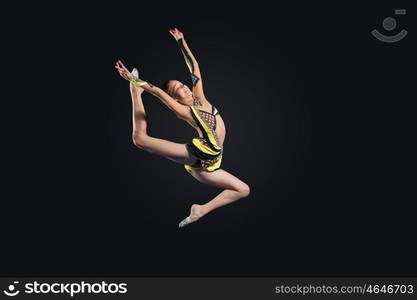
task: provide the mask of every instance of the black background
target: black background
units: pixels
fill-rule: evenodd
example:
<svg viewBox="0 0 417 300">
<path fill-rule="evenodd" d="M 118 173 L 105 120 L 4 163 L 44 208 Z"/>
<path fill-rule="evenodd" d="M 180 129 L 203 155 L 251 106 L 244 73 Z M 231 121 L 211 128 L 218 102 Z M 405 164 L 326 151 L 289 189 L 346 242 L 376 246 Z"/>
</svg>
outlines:
<svg viewBox="0 0 417 300">
<path fill-rule="evenodd" d="M 412 60 L 415 53 L 411 11 L 405 16 L 397 16 L 398 27 L 392 34 L 405 27 L 411 33 L 397 44 L 384 44 L 371 36 L 370 31 L 376 28 L 383 32 L 382 19 L 393 15 L 396 8 L 409 8 L 398 3 L 386 5 L 297 3 L 268 5 L 261 2 L 233 4 L 211 2 L 169 3 L 135 2 L 76 5 L 72 3 L 51 5 L 33 4 L 3 10 L 4 47 L 2 113 L 4 194 L 1 204 L 1 276 L 16 276 L 387 276 L 416 275 L 415 202 L 411 162 L 415 137 L 412 86 L 415 82 Z M 188 72 L 178 47 L 167 30 L 175 26 L 182 30 L 201 67 L 207 97 L 220 110 L 227 127 L 223 168 L 248 183 L 252 190 L 249 197 L 213 212 L 191 226 L 179 231 L 176 224 L 188 214 L 192 203 L 205 203 L 221 191 L 196 182 L 180 165 L 135 148 L 131 139 L 131 102 L 127 83 L 120 78 L 114 68 L 115 60 L 120 59 L 130 68 L 137 66 L 143 79 L 160 86 L 167 78 L 190 83 Z M 157 99 L 147 93 L 144 97 L 150 135 L 183 143 L 195 136 L 193 129 L 177 118 Z"/>
</svg>

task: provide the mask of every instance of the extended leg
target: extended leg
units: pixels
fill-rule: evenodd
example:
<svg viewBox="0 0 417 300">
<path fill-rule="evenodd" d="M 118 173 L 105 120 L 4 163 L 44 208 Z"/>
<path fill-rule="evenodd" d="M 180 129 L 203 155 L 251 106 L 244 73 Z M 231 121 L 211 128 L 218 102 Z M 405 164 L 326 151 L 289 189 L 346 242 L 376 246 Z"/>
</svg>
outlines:
<svg viewBox="0 0 417 300">
<path fill-rule="evenodd" d="M 178 163 L 185 164 L 190 164 L 194 163 L 196 159 L 190 155 L 186 148 L 185 144 L 176 143 L 158 138 L 150 137 L 147 133 L 147 125 L 145 108 L 144 107 L 141 96 L 143 89 L 139 87 L 131 85 L 130 90 L 132 98 L 133 118 L 133 134 L 132 132 L 133 143 L 138 147 L 148 152 L 163 156 Z"/>
<path fill-rule="evenodd" d="M 193 171 L 189 173 L 201 183 L 224 189 L 221 193 L 211 200 L 203 205 L 198 205 L 196 204 L 192 205 L 190 216 L 180 223 L 180 227 L 187 225 L 189 223 L 194 222 L 216 208 L 226 205 L 248 196 L 250 193 L 250 189 L 248 185 L 233 175 L 222 169 L 219 169 L 213 172 L 201 171 Z"/>
</svg>

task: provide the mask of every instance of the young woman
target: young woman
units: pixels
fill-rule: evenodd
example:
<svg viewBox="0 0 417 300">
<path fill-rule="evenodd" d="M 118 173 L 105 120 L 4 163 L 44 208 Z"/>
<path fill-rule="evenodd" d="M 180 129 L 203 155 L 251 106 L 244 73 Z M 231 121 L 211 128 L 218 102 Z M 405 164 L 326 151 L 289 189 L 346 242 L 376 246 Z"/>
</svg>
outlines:
<svg viewBox="0 0 417 300">
<path fill-rule="evenodd" d="M 137 70 L 129 71 L 119 59 L 115 67 L 123 78 L 129 81 L 133 105 L 133 141 L 136 146 L 148 152 L 163 156 L 173 161 L 184 165 L 185 169 L 196 179 L 202 183 L 219 188 L 225 189 L 212 200 L 202 205 L 195 204 L 191 206 L 190 215 L 179 223 L 179 227 L 183 227 L 199 219 L 214 209 L 228 204 L 249 195 L 250 190 L 247 184 L 231 174 L 220 168 L 223 154 L 223 145 L 226 133 L 225 125 L 219 112 L 206 98 L 203 91 L 203 85 L 198 63 L 189 48 L 181 32 L 176 28 L 169 31 L 178 43 L 190 72 L 192 80 L 192 90 L 187 86 L 176 80 L 168 80 L 164 86 L 165 91 L 139 78 Z M 152 137 L 147 134 L 147 127 L 146 114 L 141 95 L 143 91 L 147 91 L 158 98 L 181 119 L 185 121 L 198 131 L 198 137 L 194 138 L 190 143 L 182 144 Z"/>
</svg>

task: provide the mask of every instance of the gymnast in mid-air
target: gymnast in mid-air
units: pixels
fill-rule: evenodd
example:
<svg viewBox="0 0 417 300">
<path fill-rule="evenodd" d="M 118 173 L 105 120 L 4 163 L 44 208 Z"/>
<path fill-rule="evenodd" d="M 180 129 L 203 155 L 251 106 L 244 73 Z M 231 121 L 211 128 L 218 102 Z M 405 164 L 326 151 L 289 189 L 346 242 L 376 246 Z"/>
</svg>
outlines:
<svg viewBox="0 0 417 300">
<path fill-rule="evenodd" d="M 176 41 L 184 57 L 187 66 L 191 74 L 192 84 L 192 90 L 186 85 L 176 80 L 169 80 L 164 83 L 163 90 L 140 78 L 136 67 L 131 73 L 119 59 L 115 67 L 123 78 L 130 82 L 130 91 L 132 100 L 133 118 L 133 142 L 137 147 L 154 154 L 160 155 L 179 164 L 183 164 L 186 170 L 201 183 L 220 188 L 224 190 L 214 198 L 203 205 L 192 204 L 189 215 L 178 224 L 180 228 L 198 220 L 212 210 L 248 196 L 250 192 L 249 186 L 244 182 L 228 172 L 220 168 L 223 154 L 223 148 L 226 132 L 225 124 L 218 110 L 207 99 L 204 94 L 202 79 L 198 63 L 188 47 L 182 32 L 176 28 L 169 31 Z M 147 125 L 146 114 L 141 95 L 143 91 L 147 91 L 162 101 L 180 119 L 185 121 L 198 131 L 198 137 L 193 138 L 191 142 L 182 144 L 149 136 L 147 132 Z"/>
</svg>

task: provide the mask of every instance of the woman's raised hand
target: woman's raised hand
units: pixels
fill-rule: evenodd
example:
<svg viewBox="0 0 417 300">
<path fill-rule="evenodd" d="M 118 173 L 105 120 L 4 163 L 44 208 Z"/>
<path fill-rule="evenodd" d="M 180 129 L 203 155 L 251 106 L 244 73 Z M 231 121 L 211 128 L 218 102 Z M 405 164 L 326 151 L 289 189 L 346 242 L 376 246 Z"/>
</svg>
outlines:
<svg viewBox="0 0 417 300">
<path fill-rule="evenodd" d="M 118 71 L 120 75 L 120 76 L 129 81 L 130 80 L 134 80 L 136 79 L 134 75 L 130 73 L 130 72 L 123 64 L 119 59 L 116 63 L 115 67 Z"/>
<path fill-rule="evenodd" d="M 169 31 L 171 34 L 176 40 L 177 41 L 182 38 L 184 38 L 183 33 L 181 32 L 176 28 L 172 29 L 169 30 Z"/>
</svg>

